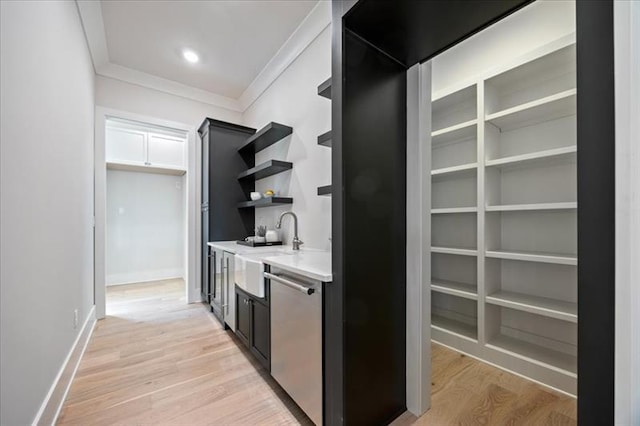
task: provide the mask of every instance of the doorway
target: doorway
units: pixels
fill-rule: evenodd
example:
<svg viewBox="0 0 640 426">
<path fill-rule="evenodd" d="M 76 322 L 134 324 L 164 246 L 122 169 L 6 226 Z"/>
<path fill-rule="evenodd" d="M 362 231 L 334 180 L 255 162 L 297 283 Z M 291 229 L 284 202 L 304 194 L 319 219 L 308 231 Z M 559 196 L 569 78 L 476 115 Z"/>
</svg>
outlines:
<svg viewBox="0 0 640 426">
<path fill-rule="evenodd" d="M 185 304 L 200 301 L 200 295 L 198 291 L 196 222 L 196 198 L 195 160 L 196 146 L 195 129 L 191 126 L 98 107 L 96 111 L 95 162 L 95 299 L 97 316 L 102 319 L 107 313 L 107 288 L 120 299 L 126 294 L 135 294 L 135 288 L 153 285 L 166 285 L 173 288 L 177 285 L 183 288 Z M 114 313 L 119 309 L 114 301 Z"/>
</svg>

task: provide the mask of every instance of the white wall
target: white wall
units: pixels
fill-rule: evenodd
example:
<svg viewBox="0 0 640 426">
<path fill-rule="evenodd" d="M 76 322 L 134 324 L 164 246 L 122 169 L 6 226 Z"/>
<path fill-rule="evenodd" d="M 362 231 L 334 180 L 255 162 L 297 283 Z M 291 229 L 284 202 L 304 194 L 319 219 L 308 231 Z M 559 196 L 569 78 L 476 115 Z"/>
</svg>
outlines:
<svg viewBox="0 0 640 426">
<path fill-rule="evenodd" d="M 492 68 L 508 59 L 513 58 L 544 45 L 575 31 L 575 1 L 538 0 L 468 39 L 434 58 L 432 62 L 432 91 L 436 92 L 469 79 Z"/>
<path fill-rule="evenodd" d="M 163 279 L 184 277 L 184 239 L 185 235 L 184 194 L 184 176 L 178 176 L 128 171 L 107 170 L 106 285 L 131 283 Z"/>
<path fill-rule="evenodd" d="M 0 190 L 1 197 L 0 242 L 0 372 L 1 380 L 0 403 L 0 425 L 14 425 L 32 423 L 93 305 L 93 168 L 94 74 L 75 2 L 4 2 L 0 4 L 1 99 Z M 79 310 L 79 326 L 74 328 L 74 308 Z"/>
<path fill-rule="evenodd" d="M 203 121 L 205 117 L 209 117 L 234 123 L 241 123 L 241 113 L 154 90 L 102 76 L 96 76 L 96 105 L 109 108 L 191 125 L 197 128 Z"/>
<path fill-rule="evenodd" d="M 256 209 L 256 225 L 265 225 L 272 229 L 280 213 L 292 209 L 299 217 L 299 235 L 307 247 L 329 249 L 331 232 L 331 198 L 317 196 L 317 187 L 331 183 L 331 149 L 317 144 L 317 136 L 331 129 L 331 101 L 317 95 L 317 86 L 331 75 L 331 32 L 328 26 L 244 113 L 244 124 L 259 129 L 271 121 L 293 126 L 293 135 L 256 154 L 256 164 L 273 159 L 293 162 L 293 170 L 255 182 L 257 191 L 273 189 L 280 195 L 293 197 L 294 205 L 283 207 Z M 291 243 L 293 228 L 290 218 L 285 218 L 282 230 L 285 242 Z"/>
</svg>

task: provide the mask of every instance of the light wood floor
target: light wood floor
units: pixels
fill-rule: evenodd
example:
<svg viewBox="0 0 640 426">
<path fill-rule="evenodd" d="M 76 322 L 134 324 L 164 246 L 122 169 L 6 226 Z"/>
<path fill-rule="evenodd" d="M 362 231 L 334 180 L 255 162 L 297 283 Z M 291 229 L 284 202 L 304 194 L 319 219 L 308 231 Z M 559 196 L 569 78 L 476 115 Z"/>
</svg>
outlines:
<svg viewBox="0 0 640 426">
<path fill-rule="evenodd" d="M 171 424 L 200 425 L 310 424 L 309 420 L 273 380 L 229 332 L 225 332 L 201 304 L 186 305 L 184 297 L 184 285 L 181 279 L 151 283 L 109 287 L 107 291 L 107 318 L 98 322 L 58 420 L 58 424 L 109 425 Z M 576 424 L 576 407 L 575 400 L 435 344 L 432 348 L 432 409 L 419 419 L 407 413 L 396 420 L 395 425 L 571 425 Z"/>
<path fill-rule="evenodd" d="M 152 283 L 108 287 L 107 292 L 107 318 L 98 322 L 62 410 L 57 424 L 107 425 L 116 424 L 138 425 L 142 424 L 223 425 L 287 424 L 311 423 L 278 386 L 265 370 L 261 368 L 239 342 L 231 337 L 201 304 L 186 305 L 182 279 Z"/>
</svg>

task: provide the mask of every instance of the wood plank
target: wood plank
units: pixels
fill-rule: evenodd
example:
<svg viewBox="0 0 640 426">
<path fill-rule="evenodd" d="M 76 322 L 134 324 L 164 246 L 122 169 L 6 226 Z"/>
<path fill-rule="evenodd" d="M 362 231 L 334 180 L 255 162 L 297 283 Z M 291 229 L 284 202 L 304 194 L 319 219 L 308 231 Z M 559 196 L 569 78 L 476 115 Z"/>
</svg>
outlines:
<svg viewBox="0 0 640 426">
<path fill-rule="evenodd" d="M 107 289 L 107 318 L 98 323 L 58 420 L 59 425 L 74 424 L 108 425 L 117 424 L 313 424 L 230 332 L 224 331 L 202 304 L 187 305 L 184 299 L 184 283 L 174 280 L 146 284 L 111 287 Z M 419 418 L 407 413 L 396 420 L 395 425 L 430 424 L 458 424 L 464 421 L 487 424 L 576 424 L 576 408 L 575 399 L 546 389 L 534 383 L 436 344 L 432 344 L 432 409 Z"/>
</svg>

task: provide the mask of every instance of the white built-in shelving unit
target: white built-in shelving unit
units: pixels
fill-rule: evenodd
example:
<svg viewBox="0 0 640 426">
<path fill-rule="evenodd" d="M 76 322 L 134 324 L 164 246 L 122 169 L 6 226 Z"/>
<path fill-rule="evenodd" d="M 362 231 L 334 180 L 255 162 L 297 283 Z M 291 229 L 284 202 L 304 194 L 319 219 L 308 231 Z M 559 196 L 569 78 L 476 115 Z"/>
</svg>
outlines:
<svg viewBox="0 0 640 426">
<path fill-rule="evenodd" d="M 432 339 L 570 394 L 576 394 L 577 370 L 577 221 L 576 55 L 574 35 L 570 35 L 480 76 L 464 85 L 437 93 L 432 96 L 431 171 L 431 247 Z"/>
</svg>

